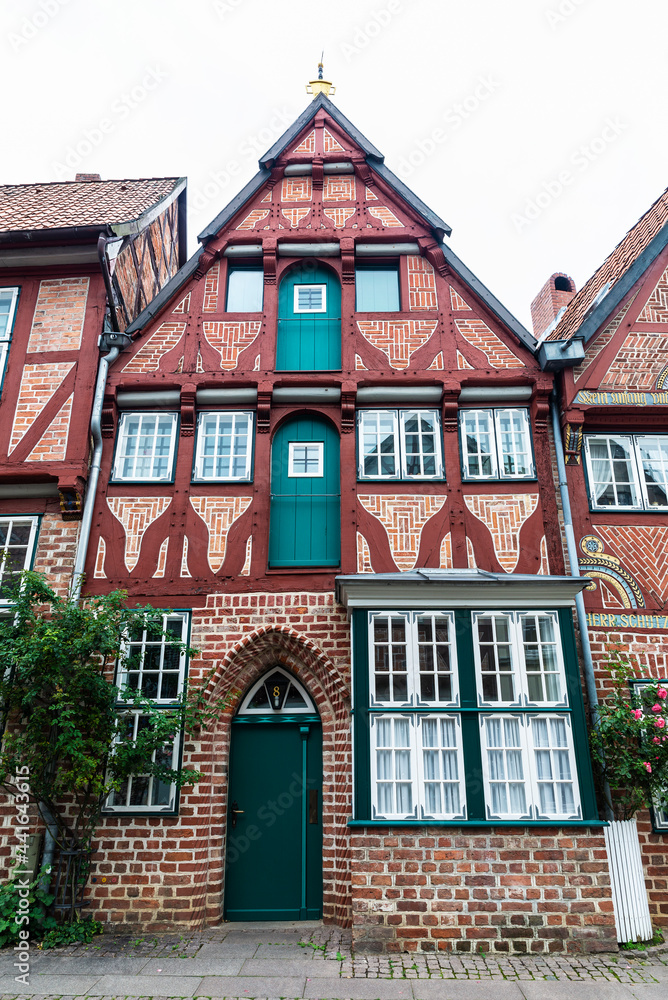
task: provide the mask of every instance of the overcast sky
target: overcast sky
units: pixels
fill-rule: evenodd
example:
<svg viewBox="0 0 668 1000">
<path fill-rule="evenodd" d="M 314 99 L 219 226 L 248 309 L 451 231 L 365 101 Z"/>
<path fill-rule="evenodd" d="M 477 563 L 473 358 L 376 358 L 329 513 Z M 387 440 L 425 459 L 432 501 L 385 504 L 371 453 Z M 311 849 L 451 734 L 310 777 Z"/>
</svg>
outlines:
<svg viewBox="0 0 668 1000">
<path fill-rule="evenodd" d="M 530 301 L 552 272 L 564 269 L 580 286 L 668 184 L 667 69 L 668 5 L 659 0 L 356 0 L 319 3 L 285 0 L 2 0 L 0 11 L 0 74 L 4 108 L 0 184 L 73 179 L 76 171 L 99 172 L 103 179 L 187 175 L 189 247 L 196 249 L 196 236 L 256 171 L 258 158 L 311 101 L 304 89 L 325 49 L 325 74 L 337 87 L 334 103 L 385 155 L 385 163 L 452 227 L 451 248 L 521 321 L 530 327 Z"/>
</svg>

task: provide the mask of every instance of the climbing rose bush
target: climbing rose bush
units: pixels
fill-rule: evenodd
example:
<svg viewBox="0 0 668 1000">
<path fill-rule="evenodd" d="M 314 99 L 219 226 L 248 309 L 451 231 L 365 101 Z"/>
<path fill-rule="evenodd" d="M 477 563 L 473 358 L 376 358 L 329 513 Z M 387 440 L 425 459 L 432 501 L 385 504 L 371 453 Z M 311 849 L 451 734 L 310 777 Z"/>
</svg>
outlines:
<svg viewBox="0 0 668 1000">
<path fill-rule="evenodd" d="M 612 680 L 612 692 L 599 706 L 597 723 L 590 728 L 590 745 L 601 794 L 605 797 L 616 819 L 630 819 L 638 810 L 652 806 L 664 809 L 668 807 L 668 686 L 651 678 L 644 679 L 643 672 L 624 647 L 610 646 L 608 650 L 608 671 Z M 629 682 L 643 680 L 642 688 Z"/>
</svg>

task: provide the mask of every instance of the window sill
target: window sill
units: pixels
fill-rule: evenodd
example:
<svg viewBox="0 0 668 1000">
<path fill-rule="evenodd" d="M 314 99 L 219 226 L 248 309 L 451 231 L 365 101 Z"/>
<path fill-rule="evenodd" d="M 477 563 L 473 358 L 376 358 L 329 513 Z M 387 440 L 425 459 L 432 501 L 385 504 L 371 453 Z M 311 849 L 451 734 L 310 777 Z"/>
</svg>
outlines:
<svg viewBox="0 0 668 1000">
<path fill-rule="evenodd" d="M 352 819 L 348 821 L 347 826 L 355 828 L 364 827 L 387 827 L 396 826 L 417 828 L 428 826 L 451 827 L 538 827 L 605 827 L 609 825 L 607 821 L 601 820 L 554 820 L 550 819 L 540 820 L 484 820 L 480 819 L 456 820 L 432 820 L 428 819 L 420 820 L 372 820 Z"/>
<path fill-rule="evenodd" d="M 312 566 L 305 566 L 302 564 L 295 566 L 286 565 L 281 567 L 277 566 L 267 568 L 266 575 L 289 574 L 296 574 L 294 575 L 319 573 L 326 574 L 337 573 L 340 568 L 340 563 L 328 565 L 319 564 Z"/>
</svg>

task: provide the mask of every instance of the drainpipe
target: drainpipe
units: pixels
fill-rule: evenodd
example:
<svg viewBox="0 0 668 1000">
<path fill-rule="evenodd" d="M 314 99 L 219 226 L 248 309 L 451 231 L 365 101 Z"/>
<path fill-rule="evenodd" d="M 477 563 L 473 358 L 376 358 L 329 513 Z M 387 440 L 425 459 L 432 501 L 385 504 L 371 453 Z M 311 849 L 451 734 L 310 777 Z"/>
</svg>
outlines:
<svg viewBox="0 0 668 1000">
<path fill-rule="evenodd" d="M 553 388 L 550 399 L 550 405 L 557 462 L 560 495 L 561 497 L 566 541 L 572 576 L 581 576 L 576 542 L 573 527 L 572 516 L 567 481 L 556 389 Z M 580 633 L 583 657 L 584 675 L 592 721 L 596 726 L 598 718 L 598 697 L 583 594 L 581 590 L 576 596 L 576 612 Z M 610 806 L 611 798 L 609 784 L 605 782 L 604 795 L 608 820 L 613 818 Z"/>
</svg>

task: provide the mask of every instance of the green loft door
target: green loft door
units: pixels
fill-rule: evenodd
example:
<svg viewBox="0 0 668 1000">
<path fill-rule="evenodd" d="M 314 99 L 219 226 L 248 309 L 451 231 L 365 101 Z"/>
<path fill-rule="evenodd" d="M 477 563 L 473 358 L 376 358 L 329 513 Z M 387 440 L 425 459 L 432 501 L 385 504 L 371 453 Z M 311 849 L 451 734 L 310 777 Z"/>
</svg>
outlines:
<svg viewBox="0 0 668 1000">
<path fill-rule="evenodd" d="M 282 425 L 276 433 L 272 445 L 269 562 L 270 567 L 338 566 L 340 561 L 340 476 L 339 437 L 337 431 L 329 422 L 315 418 L 299 418 Z"/>
<path fill-rule="evenodd" d="M 290 270 L 280 283 L 278 317 L 276 370 L 341 370 L 341 288 L 337 277 L 330 269 L 309 263 Z"/>
<path fill-rule="evenodd" d="M 225 919 L 242 921 L 320 919 L 322 912 L 322 743 L 319 722 L 299 723 L 233 723 L 228 794 L 227 855 L 225 886 Z M 234 829 L 232 809 L 235 803 L 238 810 Z"/>
</svg>

